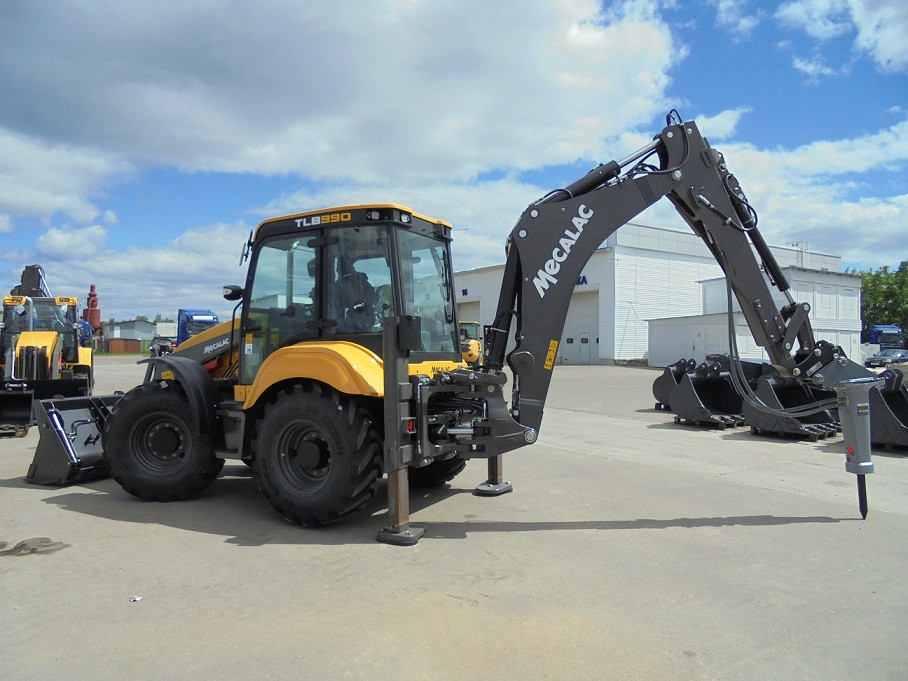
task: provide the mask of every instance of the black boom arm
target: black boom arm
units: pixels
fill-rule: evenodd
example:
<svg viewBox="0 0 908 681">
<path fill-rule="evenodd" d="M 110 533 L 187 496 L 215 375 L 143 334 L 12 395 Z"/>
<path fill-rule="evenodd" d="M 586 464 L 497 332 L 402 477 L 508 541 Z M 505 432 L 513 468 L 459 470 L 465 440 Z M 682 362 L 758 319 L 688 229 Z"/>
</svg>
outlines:
<svg viewBox="0 0 908 681">
<path fill-rule="evenodd" d="M 661 198 L 668 198 L 693 231 L 701 238 L 723 270 L 757 343 L 765 348 L 773 364 L 784 375 L 799 375 L 799 367 L 817 349 L 808 317 L 809 305 L 793 301 L 785 278 L 756 227 L 756 219 L 736 178 L 728 171 L 722 154 L 712 148 L 693 122 L 668 125 L 649 145 L 622 160 L 599 166 L 574 184 L 553 192 L 526 208 L 509 237 L 503 284 L 493 324 L 486 328 L 486 365 L 490 371 L 499 371 L 506 361 L 515 375 L 511 413 L 522 426 L 538 429 L 572 293 L 584 266 L 609 235 Z M 788 304 L 779 310 L 773 299 L 769 281 L 787 296 Z M 511 328 L 514 332 L 515 347 L 505 354 Z"/>
</svg>

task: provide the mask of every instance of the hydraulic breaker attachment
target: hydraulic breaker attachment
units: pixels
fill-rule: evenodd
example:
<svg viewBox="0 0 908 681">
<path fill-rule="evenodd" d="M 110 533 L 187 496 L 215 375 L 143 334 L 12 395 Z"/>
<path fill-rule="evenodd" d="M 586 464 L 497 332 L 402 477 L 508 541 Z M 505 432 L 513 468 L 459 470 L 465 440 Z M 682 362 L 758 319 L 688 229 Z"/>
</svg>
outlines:
<svg viewBox="0 0 908 681">
<path fill-rule="evenodd" d="M 694 369 L 681 376 L 678 384 L 670 395 L 669 402 L 677 424 L 686 421 L 698 425 L 716 426 L 720 429 L 744 425 L 745 421 L 742 409 L 742 398 L 735 390 L 730 378 L 730 361 L 728 355 L 713 355 Z M 750 362 L 742 362 L 748 382 L 755 382 L 762 370 L 762 364 Z"/>
<path fill-rule="evenodd" d="M 682 376 L 686 373 L 695 369 L 697 362 L 693 359 L 687 359 L 681 358 L 673 364 L 666 367 L 661 375 L 655 379 L 652 390 L 656 400 L 655 409 L 669 411 L 671 410 L 670 402 L 671 398 L 671 394 L 677 386 Z"/>
<path fill-rule="evenodd" d="M 109 476 L 109 468 L 104 460 L 101 438 L 105 421 L 122 394 L 42 400 L 34 400 L 34 410 L 40 436 L 33 460 L 26 477 L 26 482 L 44 485 L 60 485 L 99 479 Z"/>
<path fill-rule="evenodd" d="M 841 380 L 830 383 L 839 397 L 837 402 L 846 448 L 846 471 L 856 474 L 860 514 L 866 519 L 868 508 L 865 475 L 874 471 L 874 466 L 871 456 L 870 417 L 869 394 L 873 388 L 878 388 L 882 382 L 877 376 Z"/>
<path fill-rule="evenodd" d="M 908 388 L 901 370 L 889 368 L 878 376 L 883 380 L 883 385 L 877 388 L 871 388 L 869 396 L 870 403 L 871 443 L 888 448 L 895 447 L 908 448 Z"/>
<path fill-rule="evenodd" d="M 0 438 L 13 437 L 25 437 L 32 422 L 32 409 L 33 393 L 21 387 L 10 386 L 0 392 Z"/>
<path fill-rule="evenodd" d="M 757 408 L 746 400 L 743 405 L 743 414 L 753 434 L 788 435 L 802 437 L 814 441 L 838 434 L 842 430 L 836 409 L 826 409 L 813 414 L 798 416 L 780 414 Z M 767 364 L 767 370 L 758 380 L 755 392 L 760 401 L 767 406 L 777 410 L 783 410 L 804 407 L 825 400 L 834 400 L 836 396 L 834 391 L 811 386 L 791 378 L 782 377 L 777 371 Z"/>
</svg>

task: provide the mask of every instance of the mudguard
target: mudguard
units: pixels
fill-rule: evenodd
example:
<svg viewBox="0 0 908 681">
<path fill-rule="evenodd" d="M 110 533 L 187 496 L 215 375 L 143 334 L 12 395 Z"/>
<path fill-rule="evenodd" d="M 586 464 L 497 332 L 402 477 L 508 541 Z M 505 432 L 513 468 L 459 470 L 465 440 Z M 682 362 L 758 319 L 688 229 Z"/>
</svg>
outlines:
<svg viewBox="0 0 908 681">
<path fill-rule="evenodd" d="M 183 388 L 188 400 L 193 423 L 197 425 L 199 434 L 210 434 L 217 429 L 217 416 L 216 411 L 219 399 L 217 388 L 211 376 L 200 364 L 188 358 L 171 354 L 142 360 L 139 364 L 148 363 L 149 367 L 146 377 L 146 382 L 154 377 L 165 378 L 168 371 L 172 373 L 174 378 Z"/>
</svg>

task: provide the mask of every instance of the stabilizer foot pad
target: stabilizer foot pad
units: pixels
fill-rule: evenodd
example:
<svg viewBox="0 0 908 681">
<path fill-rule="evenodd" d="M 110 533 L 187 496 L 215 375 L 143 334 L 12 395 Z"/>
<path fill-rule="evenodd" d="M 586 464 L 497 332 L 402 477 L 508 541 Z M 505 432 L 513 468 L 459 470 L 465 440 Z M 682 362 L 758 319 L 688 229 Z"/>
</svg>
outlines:
<svg viewBox="0 0 908 681">
<path fill-rule="evenodd" d="M 379 530 L 376 538 L 378 542 L 401 546 L 408 546 L 415 545 L 425 532 L 424 528 L 409 527 L 401 530 L 396 530 L 386 527 Z"/>
<path fill-rule="evenodd" d="M 513 491 L 513 487 L 511 483 L 506 481 L 499 483 L 494 483 L 487 481 L 477 486 L 474 491 L 474 494 L 480 496 L 498 496 Z"/>
</svg>

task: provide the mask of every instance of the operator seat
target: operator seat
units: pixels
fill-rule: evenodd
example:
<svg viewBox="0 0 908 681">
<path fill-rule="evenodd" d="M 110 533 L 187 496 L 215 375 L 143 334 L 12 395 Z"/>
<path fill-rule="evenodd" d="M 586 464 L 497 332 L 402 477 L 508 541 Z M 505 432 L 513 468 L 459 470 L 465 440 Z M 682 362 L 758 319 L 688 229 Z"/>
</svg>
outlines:
<svg viewBox="0 0 908 681">
<path fill-rule="evenodd" d="M 365 333 L 373 331 L 376 296 L 375 290 L 369 282 L 367 274 L 351 270 L 346 274 L 341 276 L 336 283 L 336 287 L 338 306 L 338 330 L 342 332 L 359 333 Z"/>
</svg>

